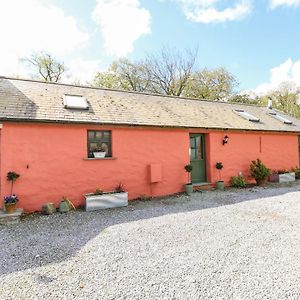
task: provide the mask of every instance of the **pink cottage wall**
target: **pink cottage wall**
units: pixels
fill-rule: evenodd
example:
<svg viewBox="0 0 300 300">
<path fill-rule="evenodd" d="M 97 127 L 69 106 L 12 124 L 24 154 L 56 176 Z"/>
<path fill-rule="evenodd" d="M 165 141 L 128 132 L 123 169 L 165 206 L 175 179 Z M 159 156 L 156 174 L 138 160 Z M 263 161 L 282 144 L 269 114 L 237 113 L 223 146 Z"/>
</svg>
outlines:
<svg viewBox="0 0 300 300">
<path fill-rule="evenodd" d="M 241 170 L 247 177 L 249 165 L 252 159 L 260 158 L 272 169 L 287 169 L 298 165 L 298 136 L 293 134 L 260 133 L 219 131 L 192 131 L 180 129 L 161 129 L 134 127 L 109 127 L 84 125 L 21 123 L 7 123 L 3 124 L 1 131 L 1 144 L 0 148 L 1 162 L 1 198 L 9 194 L 10 186 L 6 179 L 7 171 L 15 171 L 21 175 L 15 185 L 14 191 L 20 198 L 18 206 L 24 208 L 26 212 L 39 211 L 43 203 L 52 202 L 57 205 L 63 196 L 69 197 L 77 207 L 84 204 L 84 194 L 95 191 L 98 187 L 106 191 L 113 190 L 121 181 L 129 193 L 129 198 L 134 199 L 143 195 L 156 197 L 175 193 L 183 191 L 188 177 L 183 167 L 189 162 L 189 133 L 204 133 L 206 138 L 206 157 L 207 181 L 214 183 L 220 178 L 214 164 L 220 160 L 223 164 L 222 178 L 228 184 L 230 177 L 238 174 Z M 112 159 L 94 160 L 87 160 L 87 129 L 94 130 L 112 130 Z M 161 182 L 150 183 L 149 164 L 157 164 L 162 166 Z M 229 135 L 229 142 L 223 147 L 222 142 L 224 135 Z M 155 178 L 160 178 L 159 174 L 154 174 Z"/>
</svg>

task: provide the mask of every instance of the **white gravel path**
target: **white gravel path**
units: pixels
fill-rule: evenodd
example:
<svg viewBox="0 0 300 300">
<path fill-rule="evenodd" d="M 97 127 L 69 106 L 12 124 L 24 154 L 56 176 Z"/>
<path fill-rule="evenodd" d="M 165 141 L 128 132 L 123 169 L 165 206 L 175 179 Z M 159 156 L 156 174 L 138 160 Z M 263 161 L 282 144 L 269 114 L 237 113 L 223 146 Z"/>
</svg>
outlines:
<svg viewBox="0 0 300 300">
<path fill-rule="evenodd" d="M 0 299 L 172 299 L 300 299 L 300 182 L 290 186 L 248 189 L 244 190 L 230 190 L 223 192 L 212 192 L 194 193 L 191 197 L 181 196 L 146 202 L 134 202 L 126 208 L 87 213 L 82 211 L 61 215 L 28 217 L 20 223 L 6 227 L 0 226 Z"/>
</svg>

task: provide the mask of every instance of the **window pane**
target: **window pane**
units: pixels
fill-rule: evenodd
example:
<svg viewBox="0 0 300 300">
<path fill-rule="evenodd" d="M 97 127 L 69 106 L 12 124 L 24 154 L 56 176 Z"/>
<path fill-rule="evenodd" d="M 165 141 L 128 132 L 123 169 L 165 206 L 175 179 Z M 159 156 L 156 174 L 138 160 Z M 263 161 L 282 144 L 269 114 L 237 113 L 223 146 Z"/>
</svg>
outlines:
<svg viewBox="0 0 300 300">
<path fill-rule="evenodd" d="M 89 139 L 93 139 L 94 137 L 94 131 L 88 131 L 88 137 Z"/>
<path fill-rule="evenodd" d="M 102 136 L 102 132 L 100 131 L 96 131 L 95 134 L 96 132 L 95 137 L 95 138 L 100 140 Z"/>
<path fill-rule="evenodd" d="M 108 131 L 104 132 L 103 133 L 103 137 L 107 139 L 111 138 L 110 137 L 110 132 L 106 132 Z"/>
<path fill-rule="evenodd" d="M 98 144 L 96 143 L 89 143 L 89 149 L 90 151 L 94 151 L 97 150 L 98 146 Z"/>
</svg>

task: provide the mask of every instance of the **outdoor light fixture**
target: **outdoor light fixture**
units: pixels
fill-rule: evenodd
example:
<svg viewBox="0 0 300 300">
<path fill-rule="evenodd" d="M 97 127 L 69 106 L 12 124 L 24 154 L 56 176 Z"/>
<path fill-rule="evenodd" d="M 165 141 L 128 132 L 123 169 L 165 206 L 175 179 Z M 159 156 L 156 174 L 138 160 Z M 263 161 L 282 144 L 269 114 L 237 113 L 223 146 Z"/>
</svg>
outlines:
<svg viewBox="0 0 300 300">
<path fill-rule="evenodd" d="M 226 134 L 223 139 L 223 145 L 227 144 L 228 142 L 229 138 Z"/>
</svg>

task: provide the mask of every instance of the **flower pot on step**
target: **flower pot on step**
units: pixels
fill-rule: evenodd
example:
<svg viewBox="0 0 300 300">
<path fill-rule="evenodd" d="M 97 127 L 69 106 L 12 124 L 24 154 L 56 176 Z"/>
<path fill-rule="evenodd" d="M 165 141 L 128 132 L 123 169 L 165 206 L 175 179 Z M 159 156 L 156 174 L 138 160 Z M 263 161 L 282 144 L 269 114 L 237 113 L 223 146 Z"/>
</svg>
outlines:
<svg viewBox="0 0 300 300">
<path fill-rule="evenodd" d="M 192 194 L 193 190 L 193 185 L 191 184 L 186 184 L 185 187 L 186 192 L 188 195 Z"/>
<path fill-rule="evenodd" d="M 216 186 L 217 190 L 224 190 L 224 181 L 220 181 L 222 180 L 216 182 Z"/>
<path fill-rule="evenodd" d="M 14 213 L 16 210 L 16 203 L 8 203 L 10 204 L 5 204 L 5 208 L 7 213 L 10 214 Z"/>
</svg>

